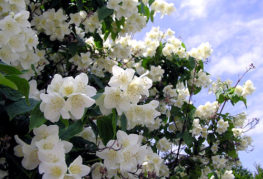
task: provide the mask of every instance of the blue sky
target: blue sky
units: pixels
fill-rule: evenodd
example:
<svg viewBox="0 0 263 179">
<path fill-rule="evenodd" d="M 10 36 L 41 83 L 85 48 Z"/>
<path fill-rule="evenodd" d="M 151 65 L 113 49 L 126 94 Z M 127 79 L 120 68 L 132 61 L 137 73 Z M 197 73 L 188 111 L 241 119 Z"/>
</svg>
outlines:
<svg viewBox="0 0 263 179">
<path fill-rule="evenodd" d="M 248 66 L 252 63 L 256 66 L 256 69 L 246 75 L 241 84 L 249 79 L 253 81 L 257 91 L 247 98 L 248 102 L 248 110 L 241 104 L 233 108 L 229 105 L 224 111 L 236 114 L 240 111 L 246 111 L 250 118 L 256 117 L 262 119 L 257 127 L 249 132 L 248 135 L 252 136 L 254 149 L 252 152 L 240 152 L 240 156 L 243 166 L 253 171 L 255 170 L 255 163 L 263 165 L 263 82 L 263 6 L 263 0 L 172 0 L 166 0 L 175 4 L 176 10 L 172 15 L 161 18 L 156 18 L 154 24 L 150 24 L 141 32 L 134 37 L 138 38 L 142 38 L 145 33 L 150 30 L 153 25 L 158 26 L 163 30 L 170 28 L 175 31 L 175 35 L 183 41 L 189 50 L 193 47 L 197 47 L 203 42 L 209 42 L 212 46 L 214 50 L 206 69 L 211 75 L 214 80 L 220 77 L 224 80 L 229 79 L 235 82 L 241 76 Z M 199 104 L 212 100 L 212 97 L 207 97 L 204 91 L 195 101 Z"/>
</svg>

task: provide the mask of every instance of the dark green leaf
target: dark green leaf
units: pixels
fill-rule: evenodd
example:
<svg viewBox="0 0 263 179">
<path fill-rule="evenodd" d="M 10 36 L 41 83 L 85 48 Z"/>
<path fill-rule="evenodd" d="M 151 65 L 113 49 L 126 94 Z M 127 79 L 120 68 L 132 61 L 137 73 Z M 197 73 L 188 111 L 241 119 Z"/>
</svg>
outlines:
<svg viewBox="0 0 263 179">
<path fill-rule="evenodd" d="M 98 33 L 95 33 L 93 37 L 94 37 L 94 42 L 96 47 L 100 49 L 103 48 L 103 40 Z"/>
<path fill-rule="evenodd" d="M 6 78 L 0 73 L 0 85 L 6 86 L 11 88 L 12 89 L 17 90 L 18 88 L 15 83 L 10 80 Z"/>
<path fill-rule="evenodd" d="M 101 138 L 104 144 L 106 145 L 109 140 L 113 139 L 114 135 L 112 123 L 112 116 L 110 115 L 108 116 L 106 116 L 102 118 L 97 119 L 97 125 L 99 133 L 99 135 Z"/>
<path fill-rule="evenodd" d="M 14 67 L 9 65 L 1 64 L 0 65 L 0 72 L 4 73 L 8 75 L 19 75 L 23 73 L 21 72 Z"/>
<path fill-rule="evenodd" d="M 152 23 L 154 21 L 154 17 L 155 11 L 153 9 L 150 13 L 150 18 Z"/>
<path fill-rule="evenodd" d="M 60 138 L 64 140 L 68 140 L 72 138 L 74 136 L 79 133 L 83 130 L 83 125 L 81 120 L 77 120 L 79 121 L 75 121 L 68 126 L 70 127 L 65 128 L 60 130 L 59 133 Z"/>
<path fill-rule="evenodd" d="M 126 131 L 127 129 L 127 120 L 125 115 L 123 113 L 120 119 L 121 125 L 121 129 L 122 131 Z"/>
<path fill-rule="evenodd" d="M 0 93 L 4 95 L 5 97 L 6 98 L 13 101 L 17 101 L 23 97 L 23 95 L 16 90 L 11 89 L 7 87 L 1 87 L 0 89 Z"/>
<path fill-rule="evenodd" d="M 81 148 L 85 149 L 86 152 L 96 152 L 98 148 L 97 149 L 97 145 L 92 142 L 89 141 L 84 139 L 84 138 L 77 136 L 73 137 L 70 140 L 70 141 L 73 145 L 73 146 L 77 148 Z"/>
<path fill-rule="evenodd" d="M 183 139 L 186 144 L 188 145 L 186 146 L 192 146 L 193 138 L 187 130 L 183 135 Z"/>
<path fill-rule="evenodd" d="M 114 135 L 113 138 L 117 137 L 116 136 L 116 132 L 118 119 L 117 116 L 116 111 L 114 108 L 112 111 L 112 120 L 113 134 Z"/>
<path fill-rule="evenodd" d="M 28 104 L 24 98 L 22 98 L 22 99 L 18 101 L 13 103 L 6 106 L 5 108 L 10 118 L 11 119 L 12 119 L 16 116 L 21 114 L 25 114 L 24 113 L 32 111 L 39 102 L 33 99 L 29 99 L 29 103 Z"/>
<path fill-rule="evenodd" d="M 38 103 L 35 107 L 33 111 L 32 110 L 30 118 L 29 131 L 30 131 L 35 128 L 39 127 L 47 121 L 44 116 L 44 115 L 40 110 L 40 103 Z"/>
<path fill-rule="evenodd" d="M 149 0 L 148 4 L 149 3 L 150 6 L 155 0 Z"/>
<path fill-rule="evenodd" d="M 98 9 L 98 16 L 100 21 L 113 14 L 114 10 L 113 9 L 109 9 L 105 6 L 103 7 Z"/>
<path fill-rule="evenodd" d="M 15 83 L 18 88 L 18 90 L 21 94 L 25 96 L 28 101 L 29 92 L 30 88 L 30 86 L 27 80 L 23 78 L 21 78 L 17 76 L 6 76 L 6 78 L 7 78 L 13 82 Z"/>
<path fill-rule="evenodd" d="M 82 0 L 76 0 L 77 6 L 77 7 L 79 11 L 82 10 L 84 5 L 83 4 Z"/>
</svg>

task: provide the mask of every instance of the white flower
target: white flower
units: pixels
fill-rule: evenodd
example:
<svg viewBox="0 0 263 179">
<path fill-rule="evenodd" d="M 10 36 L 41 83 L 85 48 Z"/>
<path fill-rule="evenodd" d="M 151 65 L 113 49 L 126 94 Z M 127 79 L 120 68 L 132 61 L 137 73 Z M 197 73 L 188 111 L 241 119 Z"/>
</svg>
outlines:
<svg viewBox="0 0 263 179">
<path fill-rule="evenodd" d="M 137 165 L 137 161 L 135 156 L 136 154 L 139 150 L 139 145 L 131 145 L 127 147 L 120 151 L 120 170 L 125 172 L 126 171 L 136 171 Z"/>
<path fill-rule="evenodd" d="M 3 20 L 0 21 L 0 29 L 6 33 L 6 35 L 11 36 L 18 34 L 20 31 L 21 33 L 21 28 L 20 28 L 18 23 L 10 16 L 12 15 L 10 15 L 6 16 Z"/>
<path fill-rule="evenodd" d="M 101 179 L 103 175 L 102 176 L 101 169 L 105 168 L 103 167 L 105 166 L 101 163 L 97 163 L 93 164 L 91 168 L 92 168 L 92 178 L 95 179 Z"/>
<path fill-rule="evenodd" d="M 235 92 L 235 94 L 239 95 L 237 96 L 242 96 L 243 92 L 243 87 L 239 85 L 237 85 L 234 92 Z"/>
<path fill-rule="evenodd" d="M 45 139 L 50 136 L 58 136 L 59 130 L 58 126 L 56 125 L 51 125 L 47 126 L 44 124 L 37 128 L 34 128 L 33 131 L 34 135 L 35 135 L 32 140 L 32 143 L 34 143 L 43 139 Z"/>
<path fill-rule="evenodd" d="M 32 99 L 40 100 L 40 92 L 37 88 L 37 84 L 36 80 L 31 80 L 29 83 L 30 87 L 29 94 L 29 98 L 34 98 Z"/>
<path fill-rule="evenodd" d="M 63 79 L 63 82 L 60 88 L 60 95 L 61 93 L 63 97 L 65 96 L 67 97 L 75 92 L 75 87 L 74 78 L 72 77 L 67 77 Z"/>
<path fill-rule="evenodd" d="M 233 179 L 236 177 L 232 174 L 232 170 L 226 170 L 224 174 L 222 175 L 222 179 Z"/>
<path fill-rule="evenodd" d="M 70 165 L 68 169 L 69 173 L 76 176 L 81 177 L 88 175 L 90 171 L 90 167 L 87 166 L 82 164 L 82 157 L 80 156 L 78 156 Z"/>
<path fill-rule="evenodd" d="M 160 81 L 161 81 L 162 77 L 163 77 L 164 71 L 161 67 L 162 66 L 156 66 L 158 67 L 152 66 L 151 65 L 151 69 L 149 74 L 149 78 L 151 78 L 153 82 Z"/>
<path fill-rule="evenodd" d="M 96 143 L 96 137 L 91 127 L 87 127 L 83 129 L 83 130 L 79 135 L 85 139 L 92 142 Z"/>
<path fill-rule="evenodd" d="M 42 178 L 43 179 L 63 179 L 65 174 L 66 174 L 67 168 L 66 163 L 64 162 L 54 164 L 43 162 L 43 171 L 39 172 L 42 174 L 43 172 L 44 174 Z"/>
<path fill-rule="evenodd" d="M 101 151 L 97 151 L 96 154 L 99 157 L 103 159 L 104 159 L 104 164 L 107 169 L 116 169 L 120 167 L 120 152 L 115 150 L 120 149 L 120 146 L 116 141 L 112 140 L 110 140 L 107 144 L 106 146 L 108 147 L 112 147 Z"/>
<path fill-rule="evenodd" d="M 114 67 L 113 65 L 112 71 L 113 75 L 110 80 L 108 84 L 113 87 L 119 87 L 123 90 L 127 90 L 126 89 L 128 85 L 131 81 L 133 78 L 135 71 L 133 69 L 129 69 L 129 68 L 125 70 L 115 65 Z"/>
<path fill-rule="evenodd" d="M 48 85 L 47 92 L 49 93 L 53 92 L 57 92 L 57 94 L 60 90 L 61 85 L 62 87 L 63 80 L 62 76 L 59 74 L 55 74 L 52 80 L 50 85 Z"/>
<path fill-rule="evenodd" d="M 243 90 L 242 96 L 246 96 L 252 94 L 255 90 L 255 88 L 251 80 L 247 80 L 244 85 Z"/>
<path fill-rule="evenodd" d="M 51 151 L 57 148 L 58 148 L 62 149 L 63 147 L 62 145 L 58 145 L 59 141 L 59 137 L 55 135 L 53 135 L 46 138 L 47 139 L 43 139 L 41 140 L 36 142 L 35 144 L 37 147 L 39 151 Z"/>
<path fill-rule="evenodd" d="M 121 113 L 125 111 L 126 111 L 130 108 L 131 104 L 129 102 L 127 95 L 124 94 L 120 89 L 121 88 L 111 87 L 105 87 L 105 91 L 104 93 L 105 95 L 104 100 L 104 104 L 105 108 L 110 109 L 116 108 L 119 115 L 123 114 Z"/>
<path fill-rule="evenodd" d="M 59 119 L 61 114 L 64 119 L 69 119 L 69 114 L 65 107 L 65 102 L 64 98 L 57 93 L 51 93 L 49 94 L 41 94 L 40 97 L 42 101 L 40 105 L 40 110 L 45 113 L 44 114 L 45 118 L 51 121 L 52 122 L 57 122 Z"/>
<path fill-rule="evenodd" d="M 66 107 L 68 111 L 69 109 L 70 114 L 72 115 L 73 119 L 81 119 L 85 111 L 85 108 L 87 108 L 91 106 L 95 103 L 95 100 L 91 98 L 84 94 L 79 93 L 75 93 L 69 96 L 66 102 Z"/>
<path fill-rule="evenodd" d="M 140 144 L 142 140 L 142 137 L 138 135 L 134 134 L 126 135 L 128 134 L 120 130 L 118 130 L 117 135 L 117 139 L 119 144 L 124 148 L 129 147 L 127 146 L 132 146 L 138 144 Z"/>
<path fill-rule="evenodd" d="M 11 64 L 15 62 L 19 57 L 17 53 L 13 53 L 11 49 L 7 46 L 3 46 L 0 50 L 0 55 L 1 61 L 2 59 L 5 63 L 10 65 Z"/>
<path fill-rule="evenodd" d="M 25 169 L 30 170 L 32 170 L 36 168 L 39 164 L 40 163 L 37 152 L 39 152 L 38 151 L 37 147 L 33 145 L 29 145 L 24 142 L 16 135 L 15 138 L 16 142 L 20 145 L 17 145 L 14 149 L 15 155 L 19 157 L 24 157 L 22 161 L 22 165 Z"/>
<path fill-rule="evenodd" d="M 91 86 L 87 85 L 89 80 L 87 74 L 83 73 L 82 73 L 78 75 L 77 75 L 74 80 L 75 82 L 75 93 L 82 93 L 90 97 L 95 96 L 97 92 L 95 88 Z"/>
<path fill-rule="evenodd" d="M 227 131 L 227 130 L 229 126 L 228 121 L 224 121 L 223 119 L 220 119 L 217 124 L 217 127 L 216 132 L 220 134 L 222 134 Z"/>
<path fill-rule="evenodd" d="M 170 150 L 172 145 L 171 144 L 171 143 L 164 137 L 160 139 L 157 144 L 157 149 L 164 152 L 168 152 Z"/>
</svg>

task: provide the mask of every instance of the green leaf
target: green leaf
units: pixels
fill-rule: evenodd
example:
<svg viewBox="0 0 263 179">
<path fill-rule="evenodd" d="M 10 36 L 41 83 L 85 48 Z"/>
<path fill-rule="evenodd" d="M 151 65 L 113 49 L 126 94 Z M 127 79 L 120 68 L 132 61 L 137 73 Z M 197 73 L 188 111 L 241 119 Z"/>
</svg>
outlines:
<svg viewBox="0 0 263 179">
<path fill-rule="evenodd" d="M 0 85 L 6 86 L 11 88 L 12 89 L 17 90 L 18 88 L 15 83 L 14 83 L 10 80 L 9 80 L 6 78 L 0 73 Z"/>
<path fill-rule="evenodd" d="M 1 87 L 0 89 L 0 93 L 4 95 L 5 97 L 6 98 L 13 101 L 17 101 L 23 97 L 23 95 L 16 90 L 11 89 L 7 87 Z"/>
<path fill-rule="evenodd" d="M 228 151 L 227 154 L 231 157 L 235 159 L 236 158 L 238 158 L 238 154 L 237 154 L 236 150 L 230 150 L 232 151 Z"/>
<path fill-rule="evenodd" d="M 114 10 L 112 9 L 110 9 L 105 6 L 103 7 L 98 9 L 98 16 L 100 21 L 113 14 Z"/>
<path fill-rule="evenodd" d="M 149 2 L 149 6 L 156 0 L 149 0 L 148 4 Z"/>
<path fill-rule="evenodd" d="M 182 41 L 181 46 L 186 49 L 186 46 Z"/>
<path fill-rule="evenodd" d="M 22 98 L 22 99 L 16 102 L 10 104 L 5 107 L 6 110 L 10 118 L 11 119 L 12 119 L 16 116 L 21 114 L 25 114 L 24 113 L 32 111 L 39 102 L 33 99 L 29 99 L 29 100 L 28 104 L 24 98 Z"/>
<path fill-rule="evenodd" d="M 73 137 L 70 140 L 71 143 L 73 144 L 74 148 L 78 148 L 86 150 L 84 151 L 86 152 L 94 152 L 94 154 L 97 150 L 98 149 L 96 144 L 94 144 L 94 143 L 84 139 L 84 138 L 77 136 Z"/>
<path fill-rule="evenodd" d="M 109 140 L 113 139 L 114 135 L 112 123 L 112 116 L 110 115 L 108 116 L 106 116 L 102 118 L 97 119 L 97 124 L 99 135 L 101 138 L 105 146 Z"/>
<path fill-rule="evenodd" d="M 127 129 L 127 120 L 125 115 L 123 113 L 120 119 L 121 123 L 121 129 L 122 131 L 126 131 Z"/>
<path fill-rule="evenodd" d="M 72 138 L 74 136 L 79 133 L 83 130 L 83 125 L 81 120 L 77 120 L 79 121 L 75 121 L 69 125 L 69 127 L 62 129 L 59 131 L 59 137 L 63 140 L 68 140 Z"/>
<path fill-rule="evenodd" d="M 18 88 L 18 91 L 27 98 L 25 99 L 28 100 L 29 94 L 30 86 L 27 80 L 23 78 L 21 78 L 17 76 L 7 76 L 5 77 L 15 83 Z"/>
<path fill-rule="evenodd" d="M 188 145 L 186 146 L 192 146 L 193 139 L 189 132 L 185 131 L 187 132 L 184 132 L 183 137 L 184 142 Z"/>
<path fill-rule="evenodd" d="M 116 132 L 118 119 L 116 114 L 116 110 L 114 108 L 112 111 L 112 120 L 113 134 L 114 134 L 113 138 L 117 137 L 116 136 Z"/>
<path fill-rule="evenodd" d="M 96 47 L 100 49 L 103 48 L 103 40 L 98 33 L 95 33 L 93 37 L 94 37 L 94 42 Z"/>
<path fill-rule="evenodd" d="M 196 62 L 194 58 L 190 57 L 189 58 L 189 70 L 193 70 L 195 68 Z"/>
<path fill-rule="evenodd" d="M 77 7 L 79 11 L 82 10 L 84 5 L 83 4 L 82 0 L 76 0 Z"/>
<path fill-rule="evenodd" d="M 152 23 L 154 21 L 154 17 L 155 11 L 153 9 L 150 13 L 150 19 Z"/>
<path fill-rule="evenodd" d="M 14 67 L 9 65 L 1 64 L 0 65 L 0 72 L 4 73 L 8 75 L 19 75 L 23 73 L 21 72 Z"/>
<path fill-rule="evenodd" d="M 39 127 L 47 121 L 44 116 L 44 115 L 40 110 L 40 103 L 38 103 L 35 107 L 33 111 L 32 110 L 30 118 L 29 131 L 30 131 L 35 128 Z"/>
</svg>

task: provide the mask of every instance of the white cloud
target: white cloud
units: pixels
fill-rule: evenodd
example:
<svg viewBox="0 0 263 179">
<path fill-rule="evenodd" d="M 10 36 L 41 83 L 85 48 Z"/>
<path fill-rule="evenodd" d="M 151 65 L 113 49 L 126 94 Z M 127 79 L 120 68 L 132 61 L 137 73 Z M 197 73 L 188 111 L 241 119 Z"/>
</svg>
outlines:
<svg viewBox="0 0 263 179">
<path fill-rule="evenodd" d="M 251 51 L 247 52 L 244 53 L 239 56 L 228 55 L 224 56 L 218 56 L 214 58 L 213 63 L 208 71 L 214 75 L 216 75 L 220 76 L 226 74 L 224 73 L 233 74 L 244 73 L 251 63 L 252 63 L 257 66 L 261 66 L 263 63 L 263 62 L 261 59 L 262 56 L 263 58 L 263 52 L 261 48 L 259 47 L 253 47 L 253 48 Z"/>
<path fill-rule="evenodd" d="M 188 19 L 195 20 L 193 19 L 203 18 L 207 17 L 209 4 L 214 1 L 212 0 L 183 0 L 180 6 L 180 9 L 178 9 L 182 12 L 181 20 Z"/>
</svg>

